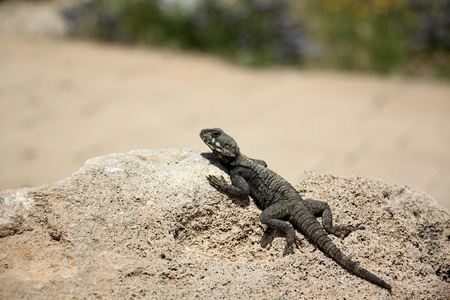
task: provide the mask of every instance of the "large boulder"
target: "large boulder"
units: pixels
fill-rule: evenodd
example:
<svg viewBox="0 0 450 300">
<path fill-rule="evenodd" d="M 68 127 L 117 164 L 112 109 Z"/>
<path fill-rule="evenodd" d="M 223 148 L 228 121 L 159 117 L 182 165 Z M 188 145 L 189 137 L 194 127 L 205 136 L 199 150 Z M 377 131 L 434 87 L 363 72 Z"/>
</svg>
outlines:
<svg viewBox="0 0 450 300">
<path fill-rule="evenodd" d="M 146 298 L 168 299 L 177 298 L 236 299 L 240 298 L 265 299 L 388 299 L 395 297 L 402 299 L 448 299 L 450 295 L 450 213 L 427 194 L 409 187 L 388 185 L 380 180 L 357 177 L 338 177 L 322 174 L 310 174 L 296 187 L 304 197 L 327 201 L 332 208 L 337 225 L 363 223 L 366 229 L 354 232 L 344 240 L 332 237 L 338 247 L 362 266 L 385 280 L 393 286 L 392 294 L 347 272 L 306 241 L 291 255 L 283 257 L 284 239 L 279 232 L 266 233 L 259 219 L 259 210 L 246 198 L 231 198 L 213 189 L 205 179 L 208 174 L 224 175 L 224 171 L 212 155 L 193 150 L 139 150 L 91 159 L 77 172 L 67 179 L 44 186 L 3 191 L 0 196 L 0 299 L 108 298 L 115 299 Z"/>
</svg>

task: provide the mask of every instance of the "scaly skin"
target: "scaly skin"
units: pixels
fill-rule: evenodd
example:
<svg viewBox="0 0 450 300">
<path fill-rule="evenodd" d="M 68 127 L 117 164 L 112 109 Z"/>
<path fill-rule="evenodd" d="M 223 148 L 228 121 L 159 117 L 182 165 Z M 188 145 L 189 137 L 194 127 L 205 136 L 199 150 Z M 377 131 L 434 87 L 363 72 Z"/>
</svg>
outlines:
<svg viewBox="0 0 450 300">
<path fill-rule="evenodd" d="M 260 216 L 261 222 L 286 234 L 286 243 L 283 255 L 291 254 L 294 250 L 294 243 L 299 243 L 299 239 L 296 235 L 293 225 L 318 248 L 344 268 L 354 274 L 374 284 L 391 291 L 390 285 L 372 273 L 360 267 L 341 252 L 327 235 L 332 234 L 340 238 L 346 238 L 353 230 L 365 229 L 360 226 L 333 226 L 331 210 L 325 202 L 307 199 L 302 199 L 293 186 L 280 176 L 268 168 L 264 161 L 252 159 L 241 154 L 238 146 L 234 139 L 227 135 L 221 129 L 215 128 L 213 129 L 203 129 L 200 134 L 201 138 L 221 162 L 229 171 L 232 185 L 228 184 L 223 177 L 207 176 L 209 182 L 214 188 L 231 195 L 248 195 L 252 197 L 255 203 L 262 212 Z M 315 217 L 322 217 L 322 227 Z"/>
</svg>

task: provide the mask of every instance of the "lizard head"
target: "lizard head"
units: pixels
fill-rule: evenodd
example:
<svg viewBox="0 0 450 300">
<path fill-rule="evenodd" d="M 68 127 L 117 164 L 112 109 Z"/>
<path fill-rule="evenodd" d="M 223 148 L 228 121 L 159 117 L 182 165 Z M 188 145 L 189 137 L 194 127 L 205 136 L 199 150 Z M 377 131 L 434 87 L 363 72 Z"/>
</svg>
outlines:
<svg viewBox="0 0 450 300">
<path fill-rule="evenodd" d="M 205 129 L 201 130 L 200 135 L 201 138 L 207 146 L 211 149 L 218 159 L 225 163 L 229 163 L 233 161 L 239 154 L 239 148 L 235 140 L 218 128 L 214 128 L 212 129 Z"/>
</svg>

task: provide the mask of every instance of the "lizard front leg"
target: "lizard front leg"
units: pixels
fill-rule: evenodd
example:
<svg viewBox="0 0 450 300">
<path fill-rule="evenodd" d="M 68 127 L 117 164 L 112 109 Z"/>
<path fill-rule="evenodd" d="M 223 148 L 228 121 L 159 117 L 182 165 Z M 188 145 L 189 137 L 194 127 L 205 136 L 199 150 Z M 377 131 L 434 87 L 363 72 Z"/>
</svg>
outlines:
<svg viewBox="0 0 450 300">
<path fill-rule="evenodd" d="M 219 176 L 210 175 L 206 177 L 211 186 L 212 186 L 218 190 L 226 193 L 230 195 L 243 196 L 248 196 L 250 191 L 249 186 L 247 182 L 243 177 L 236 175 L 235 176 L 231 175 L 231 179 L 232 185 L 228 184 L 223 176 L 217 177 Z"/>
</svg>

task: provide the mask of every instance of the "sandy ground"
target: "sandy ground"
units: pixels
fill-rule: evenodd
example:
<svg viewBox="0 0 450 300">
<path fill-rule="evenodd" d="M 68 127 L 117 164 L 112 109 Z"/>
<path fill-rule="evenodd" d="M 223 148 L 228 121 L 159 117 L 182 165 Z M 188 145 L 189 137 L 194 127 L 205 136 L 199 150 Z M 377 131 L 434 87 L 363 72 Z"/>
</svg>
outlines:
<svg viewBox="0 0 450 300">
<path fill-rule="evenodd" d="M 238 141 L 243 152 L 251 157 L 264 159 L 270 167 L 293 183 L 301 181 L 306 171 L 323 172 L 340 176 L 353 175 L 380 178 L 388 183 L 413 186 L 422 189 L 436 198 L 439 203 L 450 208 L 450 85 L 445 83 L 397 78 L 382 78 L 368 75 L 279 69 L 252 70 L 232 65 L 214 58 L 165 50 L 115 46 L 69 40 L 59 37 L 60 27 L 25 26 L 23 21 L 16 27 L 5 19 L 5 3 L 0 10 L 0 74 L 0 190 L 25 186 L 35 186 L 67 177 L 81 167 L 85 160 L 96 156 L 142 148 L 195 148 L 207 150 L 197 135 L 201 128 L 221 127 Z M 46 10 L 47 19 L 56 18 L 54 13 Z M 29 25 L 35 19 L 26 19 Z"/>
</svg>

